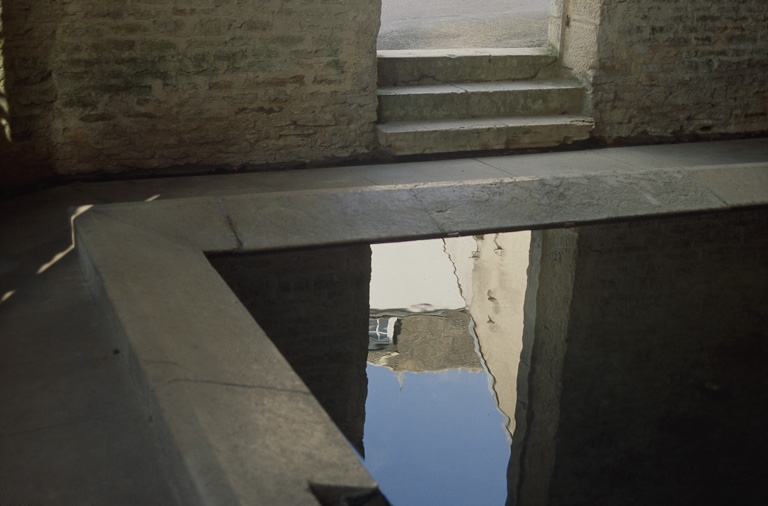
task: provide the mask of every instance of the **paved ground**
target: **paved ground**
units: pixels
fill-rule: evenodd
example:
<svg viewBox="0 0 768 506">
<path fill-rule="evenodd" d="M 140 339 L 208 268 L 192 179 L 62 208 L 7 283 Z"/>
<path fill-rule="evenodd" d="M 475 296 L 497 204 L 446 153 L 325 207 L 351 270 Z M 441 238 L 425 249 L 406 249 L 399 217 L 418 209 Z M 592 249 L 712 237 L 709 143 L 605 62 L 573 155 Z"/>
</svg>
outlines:
<svg viewBox="0 0 768 506">
<path fill-rule="evenodd" d="M 408 0 L 382 0 L 382 20 L 378 43 L 378 49 L 428 49 L 474 47 L 537 47 L 546 45 L 549 8 L 549 0 L 462 0 L 426 0 L 415 2 Z"/>
</svg>

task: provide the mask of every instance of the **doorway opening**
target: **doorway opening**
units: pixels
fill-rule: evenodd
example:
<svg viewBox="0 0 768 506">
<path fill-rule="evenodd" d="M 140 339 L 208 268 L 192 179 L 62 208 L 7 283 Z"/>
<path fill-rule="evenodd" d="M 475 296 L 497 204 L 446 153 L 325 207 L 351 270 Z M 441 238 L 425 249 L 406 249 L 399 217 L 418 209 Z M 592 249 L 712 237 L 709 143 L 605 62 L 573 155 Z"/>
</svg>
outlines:
<svg viewBox="0 0 768 506">
<path fill-rule="evenodd" d="M 550 7 L 550 0 L 481 0 L 474 2 L 451 0 L 427 0 L 423 2 L 411 2 L 407 0 L 382 0 L 381 24 L 377 44 L 378 50 L 478 48 L 517 48 L 546 47 L 548 43 L 548 30 L 551 14 L 559 10 L 554 3 L 562 0 L 555 0 Z"/>
</svg>

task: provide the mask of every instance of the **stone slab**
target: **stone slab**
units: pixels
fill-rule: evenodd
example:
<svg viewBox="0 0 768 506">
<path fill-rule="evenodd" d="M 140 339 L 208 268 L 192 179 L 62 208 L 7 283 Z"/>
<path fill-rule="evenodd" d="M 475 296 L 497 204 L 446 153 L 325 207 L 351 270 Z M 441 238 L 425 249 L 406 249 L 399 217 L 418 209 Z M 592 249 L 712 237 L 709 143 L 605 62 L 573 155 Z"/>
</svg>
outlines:
<svg viewBox="0 0 768 506">
<path fill-rule="evenodd" d="M 161 386 L 157 392 L 158 402 L 164 408 L 164 414 L 191 468 L 196 469 L 194 484 L 206 486 L 200 492 L 204 504 L 221 504 L 220 483 L 214 483 L 213 476 L 226 481 L 232 501 L 226 504 L 275 504 L 317 506 L 317 501 L 309 490 L 309 483 L 315 483 L 374 489 L 376 485 L 364 469 L 351 447 L 336 428 L 311 394 L 285 390 L 256 388 L 207 382 L 179 382 Z M 188 422 L 184 417 L 194 417 L 198 428 Z M 217 469 L 211 470 L 211 464 L 217 465 Z M 202 440 L 201 433 L 209 437 Z"/>
<path fill-rule="evenodd" d="M 527 178 L 494 181 L 462 186 L 448 185 L 424 185 L 414 190 L 415 195 L 446 234 L 463 234 L 567 225 L 571 223 L 667 214 L 671 213 L 725 209 L 725 205 L 717 196 L 695 181 L 691 175 L 680 171 L 595 176 L 553 177 L 543 179 Z"/>
<path fill-rule="evenodd" d="M 602 173 L 606 174 L 622 172 L 637 172 L 645 170 L 627 162 L 615 160 L 600 155 L 600 150 L 585 151 L 580 150 L 571 152 L 550 153 L 545 156 L 531 155 L 484 157 L 479 160 L 510 175 L 517 176 L 527 176 L 544 177 L 574 175 L 598 174 Z"/>
<path fill-rule="evenodd" d="M 735 206 L 758 205 L 764 203 L 766 194 L 768 190 L 768 161 L 760 163 L 738 165 L 725 168 L 720 167 L 695 169 L 692 176 L 699 182 L 705 185 L 728 205 Z"/>
<path fill-rule="evenodd" d="M 229 224 L 218 199 L 211 197 L 199 197 L 191 199 L 158 200 L 144 203 L 129 203 L 105 205 L 100 206 L 93 212 L 130 225 L 138 225 L 145 231 L 156 233 L 169 240 L 208 251 L 227 250 L 235 249 L 238 245 L 237 239 Z"/>
<path fill-rule="evenodd" d="M 519 116 L 569 114 L 583 114 L 584 90 L 579 82 L 562 81 L 517 81 L 482 83 L 464 83 L 378 88 L 379 123 L 426 120 L 460 119 L 474 117 Z"/>
<path fill-rule="evenodd" d="M 79 252 L 92 287 L 100 296 L 122 340 L 131 375 L 158 426 L 159 443 L 169 457 L 169 471 L 184 504 L 316 504 L 307 484 L 312 480 L 338 485 L 375 489 L 375 484 L 368 476 L 349 445 L 281 355 L 198 249 L 173 242 L 95 212 L 82 215 L 76 222 Z M 197 199 L 188 199 L 186 205 L 195 205 Z"/>
<path fill-rule="evenodd" d="M 378 185 L 388 185 L 446 181 L 457 181 L 487 179 L 507 177 L 509 174 L 482 161 L 473 159 L 448 159 L 450 160 L 374 165 L 356 168 L 356 172 L 365 178 L 370 183 Z"/>
<path fill-rule="evenodd" d="M 555 146 L 587 138 L 594 125 L 591 118 L 579 116 L 533 116 L 528 117 L 478 118 L 459 120 L 430 121 L 391 123 L 377 125 L 377 133 L 381 144 L 384 149 L 397 156 L 468 151 L 480 151 Z"/>
<path fill-rule="evenodd" d="M 390 187 L 376 189 L 335 191 L 299 192 L 263 195 L 257 198 L 247 197 L 228 197 L 222 199 L 244 250 L 273 249 L 356 242 L 378 242 L 418 236 L 426 237 L 439 235 L 441 231 L 407 188 Z"/>
<path fill-rule="evenodd" d="M 429 84 L 467 81 L 482 82 L 504 80 L 518 80 L 549 77 L 553 77 L 561 71 L 556 64 L 558 58 L 551 54 L 544 48 L 490 48 L 482 49 L 381 50 L 377 52 L 379 86 L 395 86 L 413 84 Z"/>
<path fill-rule="evenodd" d="M 721 164 L 746 163 L 766 161 L 765 149 L 760 147 L 766 145 L 764 138 L 752 140 L 685 143 L 600 149 L 599 155 L 640 167 L 649 168 L 669 168 L 691 166 L 705 166 Z"/>
</svg>

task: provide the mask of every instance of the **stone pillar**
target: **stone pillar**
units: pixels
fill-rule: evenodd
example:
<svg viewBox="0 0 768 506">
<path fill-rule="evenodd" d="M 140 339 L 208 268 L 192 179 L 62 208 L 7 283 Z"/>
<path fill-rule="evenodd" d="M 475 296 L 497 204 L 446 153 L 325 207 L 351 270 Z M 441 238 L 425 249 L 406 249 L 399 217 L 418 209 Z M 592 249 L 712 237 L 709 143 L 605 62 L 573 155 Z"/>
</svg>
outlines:
<svg viewBox="0 0 768 506">
<path fill-rule="evenodd" d="M 210 261 L 268 335 L 340 429 L 361 454 L 367 391 L 366 360 L 368 351 L 368 330 L 370 263 L 370 246 L 359 245 L 244 255 L 213 256 Z"/>
</svg>

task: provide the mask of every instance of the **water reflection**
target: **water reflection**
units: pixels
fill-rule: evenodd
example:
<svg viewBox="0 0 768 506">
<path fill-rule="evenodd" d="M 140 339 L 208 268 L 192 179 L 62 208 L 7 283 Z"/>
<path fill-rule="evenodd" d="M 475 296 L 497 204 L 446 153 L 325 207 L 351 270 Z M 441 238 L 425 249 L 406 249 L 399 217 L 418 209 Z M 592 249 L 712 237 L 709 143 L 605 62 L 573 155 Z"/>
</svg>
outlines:
<svg viewBox="0 0 768 506">
<path fill-rule="evenodd" d="M 474 418 L 495 418 L 499 451 L 483 447 L 479 459 L 461 451 L 452 462 L 470 462 L 473 470 L 501 459 L 502 472 L 484 471 L 483 476 L 495 475 L 499 485 L 482 484 L 463 504 L 554 505 L 603 504 L 768 504 L 768 488 L 762 482 L 768 476 L 768 210 L 744 211 L 529 232 L 529 235 L 468 237 L 453 245 L 439 242 L 440 262 L 449 282 L 429 286 L 456 287 L 456 293 L 439 288 L 451 303 L 418 302 L 376 304 L 373 317 L 398 318 L 393 343 L 367 355 L 368 279 L 371 277 L 371 250 L 365 246 L 211 259 L 352 442 L 365 453 L 374 476 L 388 465 L 406 493 L 429 495 L 397 500 L 390 478 L 377 477 L 395 505 L 444 503 L 435 497 L 459 480 L 453 478 L 433 492 L 415 492 L 427 479 L 420 474 L 450 460 L 426 445 L 432 438 L 448 441 L 447 452 L 457 436 L 438 433 L 429 421 L 422 436 L 394 431 L 414 429 L 429 398 L 441 398 L 448 391 L 467 406 L 448 416 L 439 410 L 459 407 L 437 403 L 432 410 L 439 418 L 464 417 L 459 425 L 471 426 L 467 435 L 483 438 L 492 434 Z M 395 292 L 413 294 L 420 271 L 399 282 L 387 275 Z M 419 462 L 414 469 L 391 465 L 395 451 L 415 451 L 405 462 Z M 381 395 L 381 407 L 366 406 L 366 387 L 369 400 Z M 485 391 L 487 404 L 474 405 Z M 330 367 L 332 374 L 322 374 L 321 365 Z M 377 439 L 392 434 L 388 444 Z"/>
<path fill-rule="evenodd" d="M 522 342 L 522 308 L 531 233 L 524 232 L 372 246 L 372 276 L 369 300 L 377 337 L 385 326 L 390 330 L 397 314 L 397 332 L 387 334 L 388 345 L 382 350 L 380 338 L 373 336 L 368 357 L 369 392 L 366 404 L 365 440 L 366 466 L 393 503 L 401 506 L 425 504 L 504 504 L 507 493 L 506 470 L 509 459 L 515 400 L 517 364 Z"/>
<path fill-rule="evenodd" d="M 436 504 L 444 505 L 503 504 L 506 496 L 506 469 L 509 458 L 509 447 L 501 427 L 502 417 L 488 392 L 488 383 L 484 371 L 471 372 L 461 369 L 419 373 L 402 371 L 396 372 L 382 366 L 369 365 L 367 369 L 369 383 L 364 442 L 366 450 L 365 464 L 393 505 L 413 505 Z"/>
</svg>

